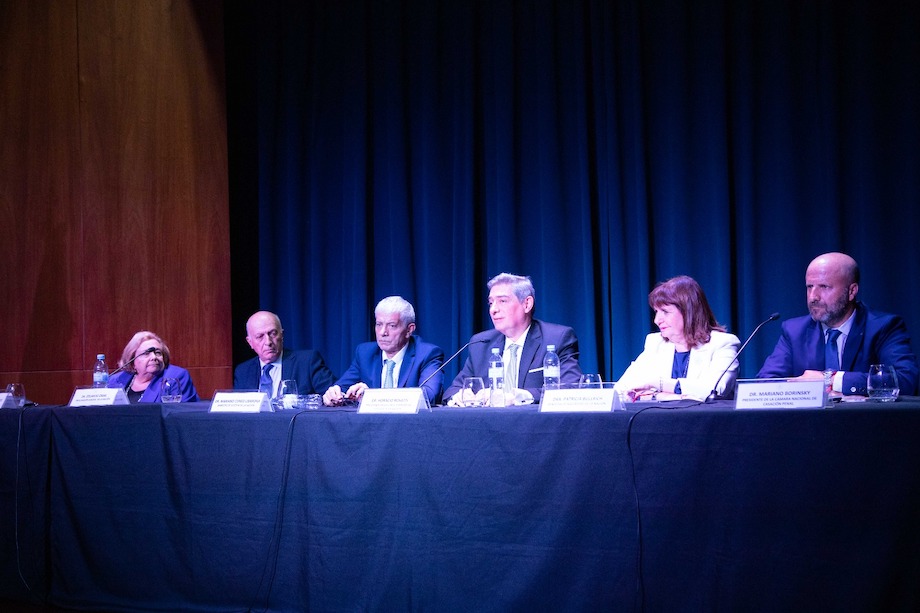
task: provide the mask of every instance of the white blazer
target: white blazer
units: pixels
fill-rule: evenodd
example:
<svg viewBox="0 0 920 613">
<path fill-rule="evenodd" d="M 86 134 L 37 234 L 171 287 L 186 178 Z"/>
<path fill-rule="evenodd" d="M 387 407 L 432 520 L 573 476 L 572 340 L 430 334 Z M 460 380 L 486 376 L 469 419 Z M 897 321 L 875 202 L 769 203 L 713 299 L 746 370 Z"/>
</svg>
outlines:
<svg viewBox="0 0 920 613">
<path fill-rule="evenodd" d="M 723 332 L 713 331 L 709 342 L 699 347 L 691 349 L 686 378 L 679 378 L 681 392 L 684 396 L 704 400 L 715 387 L 720 397 L 725 397 L 733 392 L 737 375 L 738 363 L 735 356 L 740 346 L 740 341 L 735 335 Z M 617 390 L 624 391 L 649 385 L 659 388 L 659 380 L 670 379 L 675 351 L 675 345 L 663 339 L 659 332 L 647 336 L 643 352 L 631 364 L 620 378 L 616 386 Z M 724 377 L 717 381 L 718 377 L 728 368 Z"/>
</svg>

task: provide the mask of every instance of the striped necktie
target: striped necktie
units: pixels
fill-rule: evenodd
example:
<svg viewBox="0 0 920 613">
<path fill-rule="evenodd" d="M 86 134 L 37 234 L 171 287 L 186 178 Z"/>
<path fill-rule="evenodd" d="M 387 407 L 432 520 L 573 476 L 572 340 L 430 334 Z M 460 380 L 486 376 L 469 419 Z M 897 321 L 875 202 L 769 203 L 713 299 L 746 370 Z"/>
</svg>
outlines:
<svg viewBox="0 0 920 613">
<path fill-rule="evenodd" d="M 504 379 L 504 383 L 506 391 L 512 391 L 518 387 L 518 350 L 521 348 L 515 344 L 511 344 L 508 348 L 509 359 L 506 365 L 506 370 Z"/>
</svg>

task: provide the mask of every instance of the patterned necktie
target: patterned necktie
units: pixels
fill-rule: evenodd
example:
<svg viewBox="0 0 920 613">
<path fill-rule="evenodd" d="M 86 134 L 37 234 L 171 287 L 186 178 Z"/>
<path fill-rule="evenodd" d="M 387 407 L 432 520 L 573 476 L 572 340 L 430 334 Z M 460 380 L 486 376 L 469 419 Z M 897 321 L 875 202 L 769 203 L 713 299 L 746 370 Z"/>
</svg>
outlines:
<svg viewBox="0 0 920 613">
<path fill-rule="evenodd" d="M 394 388 L 394 383 L 393 376 L 395 364 L 395 361 L 387 359 L 384 360 L 386 370 L 383 388 Z"/>
<path fill-rule="evenodd" d="M 827 341 L 825 345 L 825 370 L 830 370 L 837 371 L 840 369 L 839 358 L 839 354 L 837 344 L 837 339 L 841 334 L 840 330 L 834 329 L 829 329 L 827 335 Z"/>
<path fill-rule="evenodd" d="M 273 383 L 271 375 L 271 371 L 273 366 L 272 364 L 266 364 L 262 370 L 259 386 L 259 392 L 267 393 L 270 398 L 272 394 Z"/>
<path fill-rule="evenodd" d="M 511 344 L 508 348 L 509 357 L 504 378 L 504 383 L 506 391 L 512 391 L 518 387 L 518 359 L 517 355 L 520 347 L 515 344 Z"/>
</svg>

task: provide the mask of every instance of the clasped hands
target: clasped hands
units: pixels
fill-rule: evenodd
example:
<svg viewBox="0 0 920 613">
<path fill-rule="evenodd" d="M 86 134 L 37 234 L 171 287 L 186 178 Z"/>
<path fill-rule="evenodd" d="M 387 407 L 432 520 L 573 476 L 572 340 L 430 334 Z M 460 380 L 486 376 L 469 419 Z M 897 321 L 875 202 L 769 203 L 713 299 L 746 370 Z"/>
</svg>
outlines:
<svg viewBox="0 0 920 613">
<path fill-rule="evenodd" d="M 349 387 L 347 391 L 343 394 L 340 386 L 336 385 L 331 386 L 323 395 L 323 403 L 327 406 L 338 406 L 350 401 L 359 401 L 363 395 L 364 391 L 370 386 L 362 382 L 358 382 Z"/>
</svg>

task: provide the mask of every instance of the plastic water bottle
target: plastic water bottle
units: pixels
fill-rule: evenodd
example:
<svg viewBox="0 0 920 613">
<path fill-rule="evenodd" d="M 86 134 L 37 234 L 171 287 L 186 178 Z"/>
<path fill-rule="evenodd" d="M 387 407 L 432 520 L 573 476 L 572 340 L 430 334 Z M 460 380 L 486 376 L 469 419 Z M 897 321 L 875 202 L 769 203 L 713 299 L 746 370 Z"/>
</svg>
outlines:
<svg viewBox="0 0 920 613">
<path fill-rule="evenodd" d="M 109 373 L 106 362 L 105 354 L 97 354 L 96 361 L 93 370 L 93 387 L 98 388 L 103 388 L 107 387 L 109 377 Z"/>
<path fill-rule="evenodd" d="M 503 378 L 504 372 L 504 366 L 499 348 L 496 347 L 491 350 L 492 355 L 489 360 L 489 373 L 488 373 L 490 389 L 490 406 L 497 407 L 505 407 L 504 384 Z"/>
<path fill-rule="evenodd" d="M 555 345 L 547 345 L 546 352 L 543 362 L 543 371 L 544 389 L 558 389 L 560 385 L 560 360 L 555 351 Z"/>
</svg>

